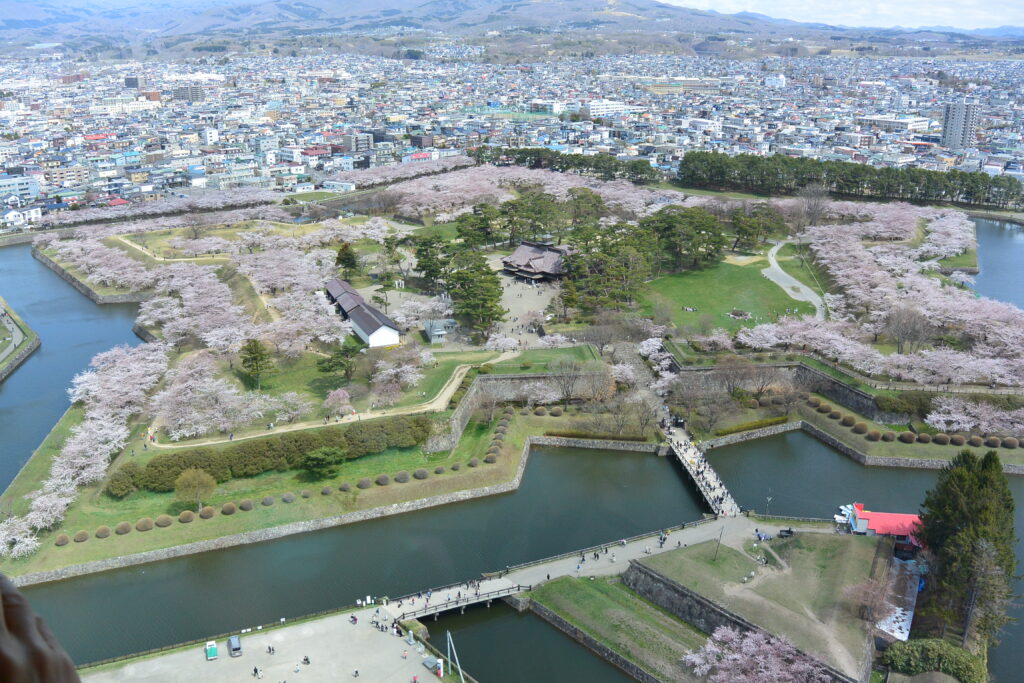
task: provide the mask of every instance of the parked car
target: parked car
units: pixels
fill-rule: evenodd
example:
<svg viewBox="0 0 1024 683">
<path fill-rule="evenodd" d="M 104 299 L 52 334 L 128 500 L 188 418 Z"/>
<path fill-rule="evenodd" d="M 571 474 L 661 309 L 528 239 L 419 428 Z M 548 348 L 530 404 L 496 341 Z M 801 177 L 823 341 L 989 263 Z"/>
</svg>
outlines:
<svg viewBox="0 0 1024 683">
<path fill-rule="evenodd" d="M 228 637 L 228 643 L 229 655 L 232 657 L 238 657 L 242 655 L 242 648 L 239 635 L 235 635 Z"/>
<path fill-rule="evenodd" d="M 215 641 L 207 641 L 205 648 L 205 653 L 207 661 L 211 661 L 218 658 L 218 649 L 217 645 Z"/>
</svg>

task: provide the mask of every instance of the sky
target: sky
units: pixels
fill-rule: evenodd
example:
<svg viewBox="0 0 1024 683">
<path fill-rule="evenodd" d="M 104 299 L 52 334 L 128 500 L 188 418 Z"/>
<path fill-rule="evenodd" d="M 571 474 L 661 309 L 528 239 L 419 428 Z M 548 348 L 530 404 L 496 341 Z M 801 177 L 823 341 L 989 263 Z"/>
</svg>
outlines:
<svg viewBox="0 0 1024 683">
<path fill-rule="evenodd" d="M 1007 25 L 1024 26 L 1024 0 L 849 0 L 837 2 L 833 0 L 660 0 L 670 4 L 723 13 L 754 12 L 774 17 L 809 22 L 819 22 L 837 25 L 883 27 L 949 26 L 964 29 L 986 28 Z"/>
</svg>

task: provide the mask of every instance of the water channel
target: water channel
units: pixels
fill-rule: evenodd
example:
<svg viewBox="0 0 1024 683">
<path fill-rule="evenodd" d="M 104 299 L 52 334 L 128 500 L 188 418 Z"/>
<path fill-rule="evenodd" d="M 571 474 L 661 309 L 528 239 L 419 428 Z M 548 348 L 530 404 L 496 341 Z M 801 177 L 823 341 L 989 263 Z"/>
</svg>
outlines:
<svg viewBox="0 0 1024 683">
<path fill-rule="evenodd" d="M 88 661 L 346 604 L 367 593 L 401 593 L 472 576 L 486 570 L 696 518 L 701 513 L 693 493 L 671 462 L 645 455 L 554 450 L 535 452 L 519 492 L 351 526 L 31 588 L 26 592 L 77 661 Z M 43 347 L 0 387 L 0 484 L 6 485 L 66 408 L 65 390 L 71 377 L 97 352 L 121 343 L 137 343 L 130 331 L 135 306 L 96 306 L 30 257 L 27 246 L 0 248 L 0 292 L 43 338 Z M 935 473 L 909 470 L 863 468 L 803 434 L 792 434 L 717 451 L 713 460 L 741 505 L 762 509 L 769 494 L 771 513 L 830 517 L 834 505 L 857 500 L 888 511 L 915 511 Z M 498 608 L 442 618 L 437 626 L 453 630 L 464 665 L 483 681 L 562 680 L 621 681 L 624 677 L 536 618 Z M 1014 264 L 1024 255 L 1024 238 L 1017 227 L 977 219 L 981 270 L 977 286 L 980 293 L 1024 306 L 1024 293 Z M 1000 680 L 1014 680 L 1020 665 L 1024 627 L 1011 626 L 1001 645 L 990 652 L 990 668 Z M 1015 497 L 1024 504 L 1024 479 L 1011 479 Z M 1019 532 L 1024 528 L 1021 507 L 1016 518 Z"/>
</svg>

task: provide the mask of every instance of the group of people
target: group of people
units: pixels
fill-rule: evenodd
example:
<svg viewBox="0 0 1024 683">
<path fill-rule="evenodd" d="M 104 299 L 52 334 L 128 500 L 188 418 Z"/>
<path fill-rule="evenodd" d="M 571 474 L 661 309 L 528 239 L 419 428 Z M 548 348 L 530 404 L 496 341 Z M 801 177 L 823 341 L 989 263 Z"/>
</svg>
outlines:
<svg viewBox="0 0 1024 683">
<path fill-rule="evenodd" d="M 739 514 L 739 509 L 715 471 L 709 465 L 704 454 L 696 448 L 685 433 L 677 434 L 677 430 L 666 417 L 662 424 L 667 438 L 674 449 L 686 463 L 693 478 L 709 503 L 717 514 L 733 516 Z"/>
</svg>

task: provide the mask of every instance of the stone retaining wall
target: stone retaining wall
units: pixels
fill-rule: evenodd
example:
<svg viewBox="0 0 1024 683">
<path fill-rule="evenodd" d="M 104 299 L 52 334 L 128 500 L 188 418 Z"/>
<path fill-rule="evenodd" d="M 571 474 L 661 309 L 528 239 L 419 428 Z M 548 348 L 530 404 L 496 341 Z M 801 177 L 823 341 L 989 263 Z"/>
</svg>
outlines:
<svg viewBox="0 0 1024 683">
<path fill-rule="evenodd" d="M 149 343 L 154 343 L 159 341 L 158 337 L 137 322 L 132 325 L 132 332 L 142 340 Z"/>
<path fill-rule="evenodd" d="M 631 559 L 628 569 L 623 576 L 623 584 L 644 598 L 702 631 L 709 634 L 719 627 L 724 626 L 744 631 L 764 631 L 760 627 L 686 587 Z M 855 679 L 814 658 L 825 670 L 832 680 L 839 683 L 857 683 Z"/>
<path fill-rule="evenodd" d="M 924 458 L 877 456 L 868 455 L 845 443 L 815 425 L 803 420 L 791 422 L 704 441 L 697 446 L 703 452 L 723 446 L 735 444 L 797 430 L 803 431 L 862 465 L 880 467 L 940 470 L 948 465 L 949 461 L 937 458 Z M 1017 475 L 1024 475 L 1024 465 L 1003 463 L 1003 471 L 1008 474 Z"/>
<path fill-rule="evenodd" d="M 645 442 L 575 438 L 547 436 L 530 436 L 529 441 L 532 446 L 546 446 L 568 448 L 618 450 L 623 451 L 658 453 L 660 444 Z"/>
<path fill-rule="evenodd" d="M 517 400 L 520 387 L 527 383 L 537 381 L 550 381 L 558 375 L 532 373 L 528 374 L 496 375 L 490 374 L 477 375 L 450 418 L 450 429 L 445 433 L 431 437 L 424 447 L 424 452 L 431 453 L 453 449 L 460 439 L 464 430 L 477 406 L 477 400 L 481 391 L 487 391 L 506 401 Z"/>
<path fill-rule="evenodd" d="M 134 303 L 140 303 L 148 299 L 150 295 L 144 292 L 140 292 L 110 295 L 103 295 L 99 294 L 85 283 L 71 274 L 45 254 L 34 246 L 31 252 L 33 257 L 39 261 L 80 292 L 97 304 Z"/>
<path fill-rule="evenodd" d="M 6 365 L 0 369 L 0 384 L 11 374 L 35 351 L 41 346 L 41 341 L 37 334 L 31 342 L 6 361 Z"/>
<path fill-rule="evenodd" d="M 530 603 L 531 611 L 585 647 L 637 680 L 643 683 L 663 683 L 661 679 L 618 654 L 540 603 L 533 599 Z"/>
<path fill-rule="evenodd" d="M 794 431 L 800 431 L 802 422 L 798 420 L 747 431 L 740 432 L 700 442 L 697 446 L 702 452 L 715 448 L 726 446 Z"/>
</svg>

